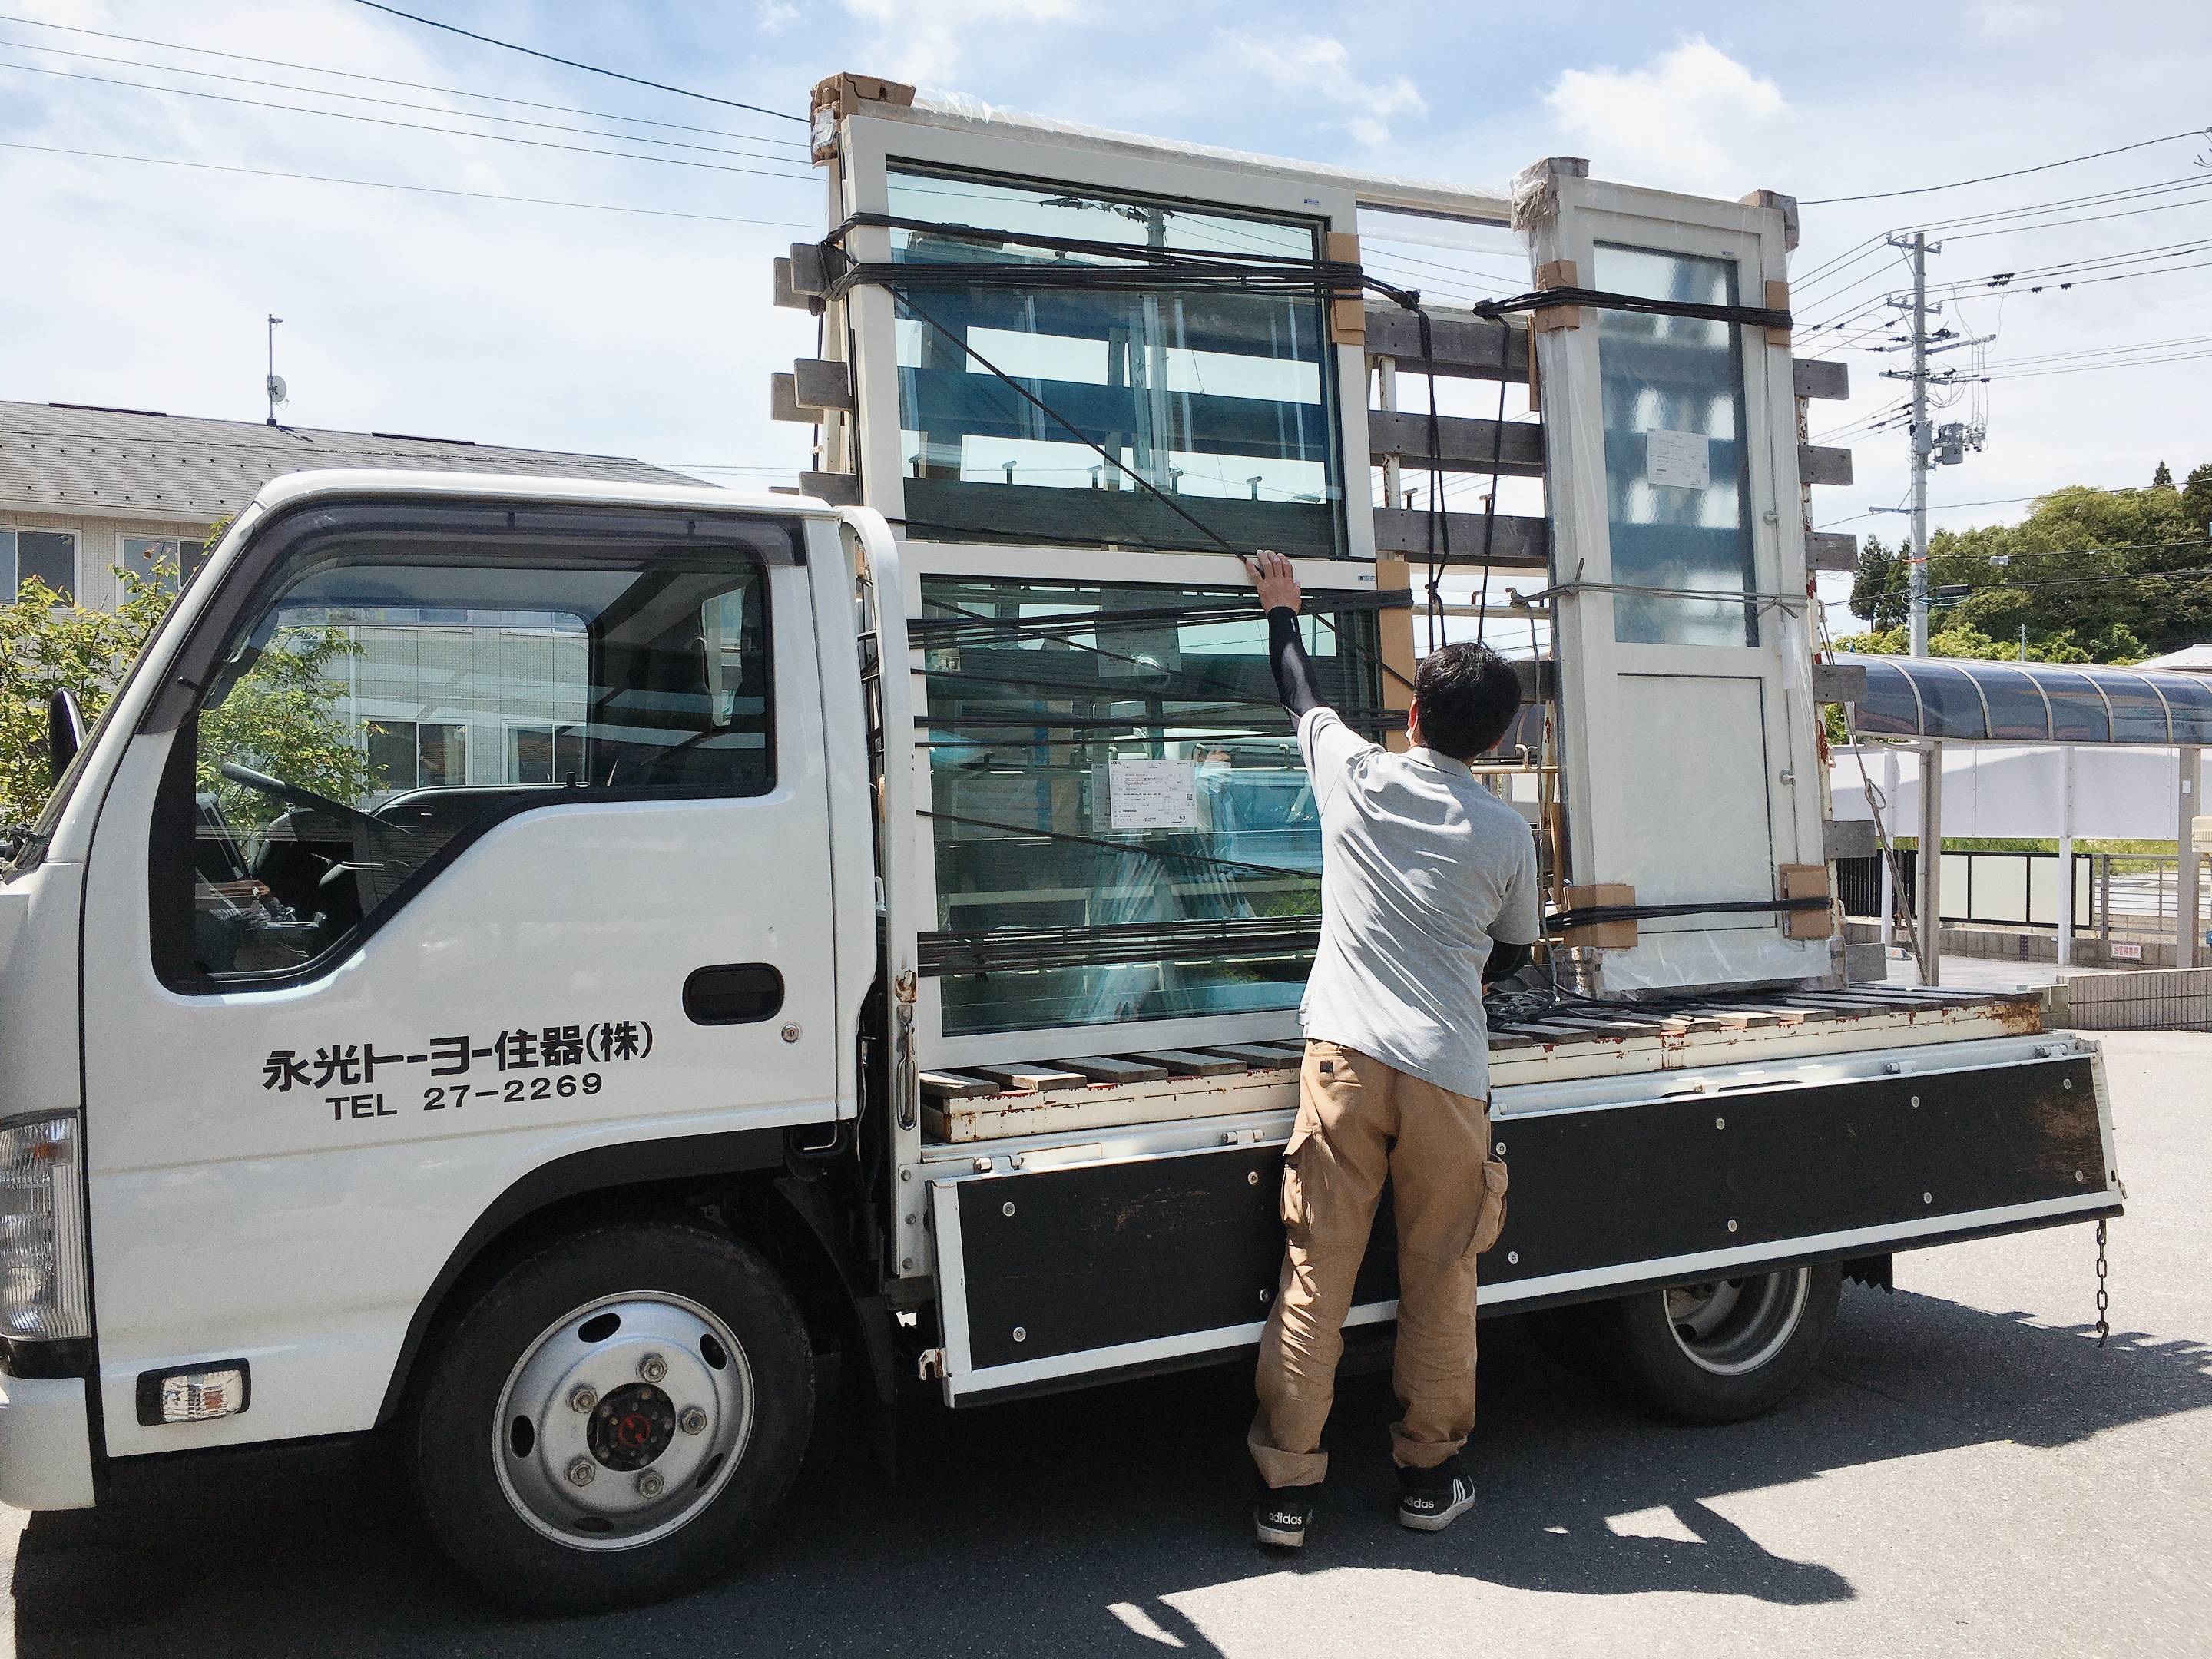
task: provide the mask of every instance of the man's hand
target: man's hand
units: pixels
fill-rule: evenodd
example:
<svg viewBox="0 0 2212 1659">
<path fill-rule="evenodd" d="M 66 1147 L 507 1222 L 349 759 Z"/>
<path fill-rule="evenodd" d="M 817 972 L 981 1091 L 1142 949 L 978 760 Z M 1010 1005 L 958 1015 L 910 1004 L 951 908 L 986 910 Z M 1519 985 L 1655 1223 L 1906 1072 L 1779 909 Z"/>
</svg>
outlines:
<svg viewBox="0 0 2212 1659">
<path fill-rule="evenodd" d="M 1263 611 L 1284 606 L 1295 613 L 1302 608 L 1302 592 L 1288 558 L 1271 550 L 1261 550 L 1243 561 L 1255 586 Z"/>
</svg>

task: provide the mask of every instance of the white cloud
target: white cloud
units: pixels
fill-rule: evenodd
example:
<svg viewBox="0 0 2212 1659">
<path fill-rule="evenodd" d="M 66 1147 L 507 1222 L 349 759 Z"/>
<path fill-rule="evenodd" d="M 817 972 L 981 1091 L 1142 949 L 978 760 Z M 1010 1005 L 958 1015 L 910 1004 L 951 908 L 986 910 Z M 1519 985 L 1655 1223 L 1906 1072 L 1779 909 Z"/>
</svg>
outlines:
<svg viewBox="0 0 2212 1659">
<path fill-rule="evenodd" d="M 800 14 L 797 6 L 787 0 L 759 0 L 757 9 L 757 26 L 763 34 L 777 34 L 799 19 Z"/>
<path fill-rule="evenodd" d="M 1588 143 L 1595 174 L 1733 195 L 1749 184 L 1742 148 L 1788 108 L 1779 88 L 1698 36 L 1630 70 L 1606 68 L 1565 70 L 1546 96 L 1546 102 L 1565 131 Z"/>
<path fill-rule="evenodd" d="M 2012 39 L 2033 34 L 2056 20 L 2056 13 L 2049 7 L 2030 3 L 2024 0 L 1984 0 L 1974 9 L 1975 22 L 1981 35 L 1992 39 Z"/>
<path fill-rule="evenodd" d="M 978 29 L 1070 21 L 1077 15 L 1076 0 L 936 0 L 924 11 L 907 0 L 842 0 L 847 12 L 878 26 L 882 31 L 867 50 L 883 55 L 868 62 L 868 72 L 887 75 L 919 86 L 946 88 L 956 73 L 967 38 Z"/>
<path fill-rule="evenodd" d="M 1389 140 L 1388 118 L 1396 114 L 1425 112 L 1427 106 L 1413 83 L 1402 75 L 1372 82 L 1362 81 L 1354 71 L 1346 44 L 1333 37 L 1312 34 L 1272 40 L 1238 32 L 1221 31 L 1218 42 L 1245 67 L 1259 71 L 1277 92 L 1314 98 L 1346 113 L 1334 122 L 1362 146 L 1377 146 Z"/>
</svg>

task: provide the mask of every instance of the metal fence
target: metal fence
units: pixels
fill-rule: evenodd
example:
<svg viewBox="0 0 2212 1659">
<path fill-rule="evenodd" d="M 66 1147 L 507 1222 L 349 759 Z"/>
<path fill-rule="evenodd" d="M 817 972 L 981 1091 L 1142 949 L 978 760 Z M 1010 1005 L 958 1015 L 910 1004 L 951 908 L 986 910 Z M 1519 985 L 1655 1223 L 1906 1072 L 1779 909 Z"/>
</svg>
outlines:
<svg viewBox="0 0 2212 1659">
<path fill-rule="evenodd" d="M 2121 942 L 2173 940 L 2179 929 L 2179 858 L 2171 854 L 2077 853 L 2072 855 L 2071 923 L 2075 934 Z M 1941 916 L 1947 924 L 2057 931 L 2065 889 L 2055 852 L 1946 852 L 1941 856 Z M 1847 916 L 1878 921 L 1881 915 L 1881 859 L 1878 856 L 1838 860 L 1838 892 Z M 1900 914 L 1910 914 L 1917 900 L 1919 864 L 1917 851 L 1902 848 L 1898 854 L 1900 878 L 1894 902 Z M 2203 939 L 2202 915 L 2196 921 L 2197 936 Z"/>
</svg>

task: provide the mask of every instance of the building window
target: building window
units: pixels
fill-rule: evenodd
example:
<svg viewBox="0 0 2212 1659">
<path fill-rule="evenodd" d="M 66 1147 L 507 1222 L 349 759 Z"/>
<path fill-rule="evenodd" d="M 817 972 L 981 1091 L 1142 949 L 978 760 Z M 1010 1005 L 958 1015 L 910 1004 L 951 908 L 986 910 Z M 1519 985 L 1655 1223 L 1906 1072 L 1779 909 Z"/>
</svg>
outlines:
<svg viewBox="0 0 2212 1659">
<path fill-rule="evenodd" d="M 196 573 L 202 556 L 202 543 L 191 538 L 123 537 L 120 543 L 122 568 L 174 593 Z"/>
<path fill-rule="evenodd" d="M 7 600 L 18 599 L 21 584 L 35 576 L 65 600 L 74 600 L 77 585 L 76 538 L 74 532 L 23 530 L 0 530 L 0 575 L 5 578 Z"/>
<path fill-rule="evenodd" d="M 512 784 L 539 785 L 583 781 L 584 739 L 581 727 L 573 725 L 517 725 L 507 727 L 507 781 Z"/>
<path fill-rule="evenodd" d="M 890 213 L 896 218 L 1000 233 L 1005 241 L 925 228 L 893 230 L 893 262 L 939 268 L 896 293 L 896 347 L 906 515 L 914 532 L 936 538 L 1212 548 L 1216 538 L 1315 557 L 1344 551 L 1334 368 L 1321 293 L 1142 287 L 1126 275 L 1152 249 L 1312 260 L 1318 252 L 1318 222 L 1273 220 L 1148 199 L 897 168 L 890 174 Z M 945 276 L 945 265 L 990 267 L 971 285 Z M 1008 266 L 1037 271 L 1034 287 L 1009 273 Z M 1069 273 L 1090 272 L 1092 286 L 1074 285 Z"/>
<path fill-rule="evenodd" d="M 460 785 L 467 781 L 466 751 L 467 726 L 459 723 L 373 720 L 365 723 L 365 740 L 376 792 L 396 793 L 419 787 L 440 787 Z"/>
</svg>

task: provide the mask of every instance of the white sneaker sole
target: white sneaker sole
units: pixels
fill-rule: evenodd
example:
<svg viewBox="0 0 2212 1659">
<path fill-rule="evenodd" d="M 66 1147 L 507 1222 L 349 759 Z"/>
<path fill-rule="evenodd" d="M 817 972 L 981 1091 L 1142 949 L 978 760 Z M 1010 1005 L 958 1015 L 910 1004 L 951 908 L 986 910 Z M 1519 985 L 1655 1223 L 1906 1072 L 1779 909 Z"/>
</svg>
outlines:
<svg viewBox="0 0 2212 1659">
<path fill-rule="evenodd" d="M 1291 1529 L 1273 1527 L 1263 1522 L 1255 1522 L 1255 1534 L 1258 1543 L 1267 1546 L 1285 1548 L 1302 1548 L 1304 1541 L 1304 1528 Z"/>
<path fill-rule="evenodd" d="M 1401 1525 L 1410 1529 L 1429 1532 L 1442 1531 L 1459 1516 L 1473 1507 L 1474 1498 L 1471 1493 L 1434 1514 L 1417 1514 L 1401 1508 L 1399 1514 Z"/>
</svg>

